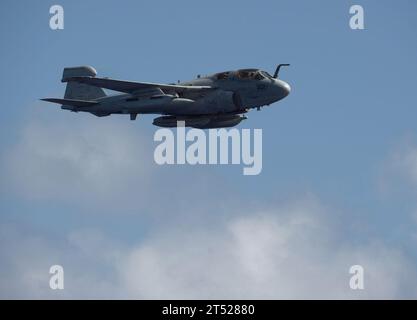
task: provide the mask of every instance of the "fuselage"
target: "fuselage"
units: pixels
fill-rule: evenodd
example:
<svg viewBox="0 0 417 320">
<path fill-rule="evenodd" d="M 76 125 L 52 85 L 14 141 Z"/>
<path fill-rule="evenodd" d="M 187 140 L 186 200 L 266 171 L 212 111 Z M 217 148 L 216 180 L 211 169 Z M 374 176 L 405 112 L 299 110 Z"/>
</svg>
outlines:
<svg viewBox="0 0 417 320">
<path fill-rule="evenodd" d="M 276 102 L 286 97 L 291 91 L 289 84 L 282 80 L 274 78 L 266 72 L 256 69 L 241 69 L 243 70 L 223 72 L 204 77 L 200 77 L 191 81 L 180 83 L 186 85 L 212 86 L 218 88 L 223 91 L 232 92 L 238 95 L 244 108 L 256 108 Z"/>
<path fill-rule="evenodd" d="M 241 70 L 217 73 L 212 75 L 197 78 L 193 80 L 177 83 L 184 86 L 207 86 L 215 88 L 211 91 L 203 94 L 199 92 L 190 92 L 186 94 L 169 94 L 163 93 L 151 96 L 140 96 L 129 94 L 110 95 L 97 99 L 98 104 L 93 108 L 89 107 L 84 110 L 77 110 L 91 112 L 97 115 L 122 114 L 151 114 L 174 115 L 211 115 L 241 113 L 250 108 L 256 108 L 271 104 L 284 98 L 290 93 L 291 88 L 285 81 L 274 78 L 264 71 L 256 69 L 243 69 Z"/>
<path fill-rule="evenodd" d="M 222 72 L 206 76 L 199 76 L 194 80 L 169 84 L 129 81 L 96 77 L 97 73 L 93 67 L 89 66 L 66 67 L 63 71 L 61 82 L 67 83 L 64 98 L 42 98 L 41 100 L 61 105 L 62 109 L 78 112 L 87 112 L 100 117 L 116 114 L 129 114 L 131 120 L 135 120 L 138 114 L 152 114 L 163 115 L 154 119 L 153 124 L 164 127 L 171 127 L 182 121 L 188 126 L 205 129 L 235 126 L 247 117 L 242 115 L 252 108 L 260 109 L 260 107 L 271 104 L 284 98 L 290 93 L 291 89 L 288 83 L 278 78 L 280 68 L 290 64 L 279 64 L 273 76 L 266 72 L 259 69 L 244 69 Z M 104 89 L 121 92 L 114 95 L 108 95 Z"/>
<path fill-rule="evenodd" d="M 179 82 L 178 85 L 189 87 L 205 87 L 210 89 L 205 91 L 195 90 L 187 90 L 180 92 L 147 91 L 103 96 L 94 100 L 97 104 L 93 106 L 74 108 L 70 106 L 62 106 L 62 108 L 74 111 L 83 111 L 92 113 L 98 116 L 106 116 L 112 114 L 128 114 L 132 115 L 143 114 L 156 114 L 176 116 L 196 116 L 238 114 L 244 113 L 251 108 L 258 108 L 278 101 L 286 97 L 290 92 L 291 88 L 286 82 L 273 77 L 266 72 L 256 69 L 243 69 L 235 71 L 228 71 L 197 78 L 191 81 Z"/>
</svg>

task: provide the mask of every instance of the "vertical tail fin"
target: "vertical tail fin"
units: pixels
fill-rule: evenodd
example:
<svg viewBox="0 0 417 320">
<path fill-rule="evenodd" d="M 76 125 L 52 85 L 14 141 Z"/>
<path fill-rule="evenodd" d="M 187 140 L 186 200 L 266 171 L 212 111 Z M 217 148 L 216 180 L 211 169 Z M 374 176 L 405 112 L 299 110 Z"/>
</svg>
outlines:
<svg viewBox="0 0 417 320">
<path fill-rule="evenodd" d="M 79 83 L 72 81 L 67 81 L 68 78 L 80 76 L 84 76 L 95 77 L 97 73 L 93 67 L 87 66 L 76 67 L 64 68 L 62 79 L 61 82 L 67 82 L 67 84 L 64 99 L 94 100 L 106 96 L 106 94 L 102 88 L 97 87 L 86 84 Z"/>
</svg>

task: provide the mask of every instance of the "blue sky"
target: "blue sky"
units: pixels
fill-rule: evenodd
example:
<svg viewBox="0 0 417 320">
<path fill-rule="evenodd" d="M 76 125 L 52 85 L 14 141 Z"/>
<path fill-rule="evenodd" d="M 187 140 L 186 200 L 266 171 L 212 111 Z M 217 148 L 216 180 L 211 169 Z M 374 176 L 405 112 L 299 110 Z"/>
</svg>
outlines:
<svg viewBox="0 0 417 320">
<path fill-rule="evenodd" d="M 196 291 L 199 276 L 209 289 L 201 297 L 242 297 L 242 292 L 253 292 L 252 297 L 315 297 L 314 283 L 306 280 L 304 287 L 292 282 L 292 264 L 302 261 L 335 276 L 316 297 L 417 297 L 417 293 L 409 289 L 401 273 L 416 283 L 417 181 L 417 142 L 415 90 L 417 67 L 417 4 L 413 1 L 160 1 L 1 1 L 0 37 L 2 45 L 0 64 L 1 107 L 0 144 L 1 159 L 0 206 L 3 244 L 0 249 L 1 297 L 103 297 L 89 289 L 94 282 L 105 297 L 140 297 L 200 297 Z M 292 92 L 288 98 L 259 112 L 251 111 L 241 128 L 263 128 L 263 172 L 257 177 L 242 176 L 241 166 L 157 166 L 153 161 L 153 135 L 152 116 L 142 116 L 134 123 L 122 116 L 99 118 L 86 114 L 73 114 L 37 100 L 43 97 L 62 97 L 65 86 L 59 81 L 65 66 L 93 65 L 101 76 L 133 80 L 166 83 L 191 79 L 198 75 L 239 68 L 256 67 L 273 72 L 277 63 L 291 63 L 291 67 L 282 70 L 281 77 L 292 85 Z M 290 233 L 297 240 L 305 230 L 312 237 L 294 247 L 292 239 L 286 246 L 288 269 L 281 270 L 274 254 L 263 257 L 275 271 L 270 273 L 261 266 L 250 274 L 254 277 L 270 275 L 275 285 L 267 288 L 255 281 L 239 291 L 228 290 L 235 284 L 213 286 L 215 276 L 243 264 L 238 258 L 215 266 L 209 272 L 197 264 L 184 271 L 180 261 L 192 257 L 201 262 L 213 257 L 197 249 L 216 243 L 221 247 L 237 241 L 247 233 L 271 234 L 271 238 Z M 375 264 L 368 269 L 392 276 L 392 283 L 382 288 L 372 287 L 357 295 L 339 288 L 340 273 L 360 259 L 381 262 L 381 270 Z M 47 289 L 48 265 L 60 262 L 66 267 L 68 286 L 62 295 Z M 54 4 L 62 4 L 65 14 L 65 30 L 54 31 L 49 28 L 49 7 Z M 365 31 L 349 29 L 349 7 L 354 4 L 361 4 L 365 11 Z M 140 269 L 136 278 L 139 287 L 149 277 L 156 282 L 139 290 L 125 287 L 125 272 Z M 310 223 L 294 230 L 292 220 L 299 215 L 312 220 L 324 229 L 324 234 L 313 232 Z M 118 254 L 108 259 L 106 252 L 94 255 L 83 250 L 103 241 Z M 265 240 L 253 251 L 280 251 L 278 243 Z M 152 274 L 152 257 L 161 265 L 161 274 Z M 187 287 L 180 275 L 188 273 L 195 277 Z M 29 249 L 43 253 L 23 259 Z M 89 280 L 76 287 L 83 275 L 86 268 Z M 176 277 L 180 280 L 164 285 L 162 280 Z M 167 255 L 177 245 L 181 253 Z M 310 250 L 317 250 L 317 257 L 309 257 Z"/>
</svg>

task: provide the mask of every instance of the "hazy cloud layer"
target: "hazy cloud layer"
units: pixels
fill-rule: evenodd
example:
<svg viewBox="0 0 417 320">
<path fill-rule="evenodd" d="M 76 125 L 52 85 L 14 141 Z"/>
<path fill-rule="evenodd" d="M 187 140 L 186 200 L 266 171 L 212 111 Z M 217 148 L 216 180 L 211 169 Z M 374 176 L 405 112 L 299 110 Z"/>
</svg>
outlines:
<svg viewBox="0 0 417 320">
<path fill-rule="evenodd" d="M 372 241 L 353 246 L 346 240 L 341 242 L 337 237 L 338 230 L 326 221 L 327 213 L 315 203 L 307 202 L 282 207 L 266 212 L 245 213 L 213 229 L 207 230 L 202 227 L 194 229 L 187 234 L 172 233 L 155 237 L 131 251 L 124 265 L 125 284 L 133 297 L 170 298 L 364 298 L 391 298 L 409 296 L 416 296 L 416 275 L 411 262 L 398 250 L 378 241 Z M 366 288 L 363 292 L 349 290 L 349 266 L 359 264 L 365 268 L 366 276 Z"/>
<path fill-rule="evenodd" d="M 401 189 L 407 192 L 415 193 L 417 190 L 417 146 L 410 137 L 408 137 L 399 142 L 397 146 L 392 150 L 387 158 L 382 164 L 381 173 L 379 181 L 379 187 L 382 192 L 391 192 L 397 189 Z"/>
<path fill-rule="evenodd" d="M 156 229 L 151 235 L 136 245 L 127 247 L 93 229 L 75 231 L 68 235 L 59 237 L 58 241 L 52 237 L 31 235 L 11 225 L 1 227 L 2 248 L 1 253 L 2 269 L 2 297 L 97 298 L 350 298 L 404 298 L 417 297 L 415 264 L 399 250 L 381 241 L 371 241 L 355 245 L 337 238 L 338 230 L 326 221 L 327 212 L 315 201 L 308 200 L 298 203 L 281 206 L 266 212 L 245 212 L 222 222 L 215 226 L 191 225 L 184 227 L 187 232 L 179 231 L 174 228 L 168 231 Z M 57 263 L 64 266 L 66 288 L 62 291 L 53 291 L 48 288 L 49 266 Z M 365 291 L 353 291 L 349 289 L 349 266 L 360 263 L 365 269 Z"/>
<path fill-rule="evenodd" d="M 0 230 L 1 244 L 0 257 L 1 297 L 6 298 L 243 298 L 416 298 L 417 279 L 415 261 L 399 247 L 377 238 L 358 241 L 342 235 L 346 228 L 335 221 L 334 210 L 327 208 L 317 197 L 300 195 L 295 200 L 266 204 L 262 207 L 247 208 L 244 204 L 223 203 L 219 212 L 210 194 L 207 185 L 222 189 L 221 182 L 208 179 L 196 190 L 191 190 L 186 185 L 193 177 L 184 178 L 179 185 L 175 176 L 160 176 L 151 161 L 138 163 L 145 153 L 152 153 L 152 149 L 143 141 L 137 131 L 128 126 L 103 122 L 92 123 L 89 119 L 80 121 L 70 128 L 60 124 L 44 122 L 31 122 L 23 127 L 21 137 L 2 158 L 3 190 L 28 202 L 42 200 L 84 202 L 96 210 L 110 205 L 118 198 L 132 198 L 131 207 L 136 205 L 135 193 L 142 192 L 141 197 L 144 201 L 138 211 L 156 212 L 153 202 L 158 198 L 161 222 L 148 226 L 147 233 L 132 243 L 124 243 L 94 227 L 79 227 L 69 232 L 57 234 L 28 225 L 24 226 L 17 223 L 2 223 Z M 65 288 L 62 292 L 49 290 L 49 267 L 54 264 L 62 264 L 65 271 Z M 349 267 L 360 263 L 365 269 L 365 291 L 353 291 L 349 289 Z M 416 166 L 415 148 L 406 153 L 401 153 L 393 163 L 403 169 L 413 180 Z M 199 207 L 191 207 L 178 196 L 184 190 L 199 203 Z M 113 218 L 118 220 L 126 207 L 122 207 Z M 162 193 L 171 195 L 170 202 L 160 198 Z M 229 193 L 238 200 L 239 196 Z"/>
<path fill-rule="evenodd" d="M 4 172 L 10 185 L 18 194 L 30 199 L 56 197 L 60 199 L 70 200 L 87 197 L 89 193 L 94 196 L 105 198 L 112 195 L 118 196 L 138 180 L 145 181 L 150 168 L 151 158 L 146 162 L 147 142 L 131 127 L 104 121 L 91 121 L 91 118 L 82 118 L 70 125 L 55 121 L 31 121 L 23 128 L 18 141 L 4 156 Z M 139 164 L 137 159 L 144 159 Z"/>
<path fill-rule="evenodd" d="M 0 155 L 0 172 L 2 176 L 0 183 L 0 190 L 5 194 L 14 196 L 28 202 L 50 201 L 59 204 L 69 204 L 75 207 L 113 214 L 119 216 L 125 212 L 139 212 L 143 214 L 164 215 L 167 210 L 179 210 L 181 215 L 188 214 L 180 208 L 187 208 L 191 203 L 186 199 L 192 199 L 191 204 L 208 203 L 222 205 L 216 201 L 217 196 L 223 194 L 226 187 L 224 183 L 218 184 L 218 176 L 211 174 L 209 166 L 201 167 L 203 171 L 196 175 L 192 174 L 196 167 L 170 166 L 158 166 L 154 161 L 153 152 L 157 143 L 153 141 L 153 132 L 148 132 L 138 125 L 134 125 L 126 119 L 111 121 L 107 119 L 97 119 L 89 115 L 82 115 L 68 126 L 68 121 L 38 117 L 34 120 L 28 119 L 18 131 L 17 141 Z M 191 182 L 199 188 L 190 187 Z"/>
<path fill-rule="evenodd" d="M 409 142 L 404 144 L 401 148 L 394 153 L 391 161 L 392 169 L 397 170 L 398 175 L 402 175 L 407 181 L 412 183 L 415 186 L 417 186 L 417 146 Z"/>
</svg>

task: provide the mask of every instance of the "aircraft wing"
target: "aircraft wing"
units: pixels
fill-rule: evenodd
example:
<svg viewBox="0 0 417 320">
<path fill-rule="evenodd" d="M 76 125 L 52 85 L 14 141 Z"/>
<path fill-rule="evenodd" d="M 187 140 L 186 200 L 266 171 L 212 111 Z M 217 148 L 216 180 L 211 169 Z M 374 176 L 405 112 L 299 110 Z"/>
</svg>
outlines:
<svg viewBox="0 0 417 320">
<path fill-rule="evenodd" d="M 135 82 L 103 78 L 89 77 L 71 77 L 66 79 L 65 78 L 65 82 L 69 81 L 73 81 L 90 85 L 94 86 L 131 94 L 135 94 L 135 92 L 145 89 L 158 88 L 162 90 L 166 93 L 173 92 L 179 93 L 190 92 L 201 92 L 208 91 L 216 89 L 209 86 L 193 86 L 173 85 L 152 83 L 142 82 Z"/>
</svg>

